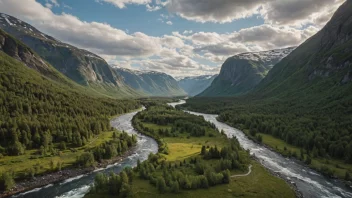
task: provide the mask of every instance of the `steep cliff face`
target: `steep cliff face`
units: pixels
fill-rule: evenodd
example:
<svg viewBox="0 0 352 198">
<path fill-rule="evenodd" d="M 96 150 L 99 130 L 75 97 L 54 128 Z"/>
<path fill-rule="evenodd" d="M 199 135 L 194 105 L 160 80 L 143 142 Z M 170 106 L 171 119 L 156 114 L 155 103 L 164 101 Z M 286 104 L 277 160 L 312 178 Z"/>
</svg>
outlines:
<svg viewBox="0 0 352 198">
<path fill-rule="evenodd" d="M 186 77 L 179 80 L 178 81 L 179 86 L 190 96 L 194 96 L 199 94 L 209 87 L 213 81 L 218 75 L 202 75 L 204 76 Z"/>
<path fill-rule="evenodd" d="M 176 96 L 183 96 L 188 95 L 179 86 L 176 80 L 171 76 L 164 73 L 152 71 L 139 71 L 122 68 L 114 67 L 114 70 L 120 74 L 123 78 L 123 82 L 134 89 L 145 94 L 149 96 L 159 96 L 163 97 Z"/>
<path fill-rule="evenodd" d="M 272 96 L 291 97 L 294 92 L 305 97 L 317 92 L 320 94 L 325 92 L 328 96 L 333 93 L 331 89 L 336 90 L 346 88 L 345 84 L 349 84 L 352 79 L 352 1 L 347 1 L 339 8 L 330 21 L 323 29 L 300 46 L 288 56 L 277 64 L 269 73 L 265 79 L 258 86 L 255 91 L 257 95 L 265 96 Z"/>
<path fill-rule="evenodd" d="M 231 96 L 240 95 L 246 93 L 255 87 L 267 74 L 271 70 L 273 66 L 294 50 L 294 48 L 287 48 L 283 49 L 280 49 L 268 51 L 260 52 L 245 53 L 236 55 L 232 57 L 228 58 L 222 66 L 219 76 L 213 81 L 212 85 L 203 92 L 198 96 L 210 97 Z"/>
<path fill-rule="evenodd" d="M 104 59 L 92 53 L 62 42 L 52 37 L 41 32 L 31 25 L 11 16 L 4 14 L 0 14 L 0 28 L 24 43 L 46 61 L 56 68 L 60 72 L 74 81 L 82 85 L 90 87 L 102 93 L 114 96 L 131 96 L 136 95 L 133 90 L 126 86 L 125 85 L 120 75 L 111 68 Z"/>
<path fill-rule="evenodd" d="M 35 70 L 47 77 L 59 82 L 67 84 L 73 84 L 70 81 L 58 72 L 51 65 L 46 62 L 38 55 L 34 52 L 28 47 L 10 35 L 0 29 L 0 51 L 1 51 L 11 57 L 21 62 L 26 65 L 26 66 Z"/>
</svg>

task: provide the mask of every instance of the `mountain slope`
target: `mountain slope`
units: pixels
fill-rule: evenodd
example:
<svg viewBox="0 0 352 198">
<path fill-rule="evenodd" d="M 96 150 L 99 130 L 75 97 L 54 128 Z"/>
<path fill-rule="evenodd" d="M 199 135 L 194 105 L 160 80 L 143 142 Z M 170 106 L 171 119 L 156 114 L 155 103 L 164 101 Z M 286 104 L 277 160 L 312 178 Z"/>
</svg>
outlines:
<svg viewBox="0 0 352 198">
<path fill-rule="evenodd" d="M 3 155 L 23 155 L 25 150 L 44 148 L 44 152 L 51 153 L 57 145 L 53 143 L 65 142 L 71 147 L 75 147 L 85 145 L 89 139 L 103 131 L 111 130 L 109 117 L 115 115 L 128 112 L 139 107 L 138 103 L 132 100 L 128 101 L 121 101 L 104 97 L 97 98 L 84 93 L 71 82 L 39 58 L 34 54 L 24 44 L 1 31 L 0 32 L 0 107 L 0 153 Z M 45 76 L 39 72 L 44 72 Z M 62 81 L 68 81 L 64 84 Z"/>
<path fill-rule="evenodd" d="M 121 76 L 117 73 L 113 71 L 111 67 L 107 64 L 105 60 L 98 56 L 90 52 L 83 50 L 62 42 L 41 32 L 27 23 L 8 15 L 4 14 L 0 14 L 0 28 L 18 39 L 28 46 L 45 60 L 66 76 L 76 82 L 82 85 L 87 86 L 101 93 L 116 97 L 136 96 L 138 94 L 128 87 L 123 84 Z"/>
<path fill-rule="evenodd" d="M 214 76 L 208 75 L 203 75 L 205 76 L 190 77 L 186 77 L 179 80 L 178 81 L 179 86 L 190 96 L 194 96 L 199 94 L 209 87 L 213 81 L 217 76 L 218 75 L 212 75 Z"/>
<path fill-rule="evenodd" d="M 254 52 L 239 54 L 232 57 L 228 58 L 222 66 L 220 73 L 218 77 L 214 79 L 213 83 L 203 92 L 198 96 L 205 97 L 213 97 L 230 96 L 241 95 L 248 92 L 256 86 L 267 74 L 274 65 L 290 53 L 291 53 L 294 48 L 288 48 L 284 49 L 280 49 L 268 51 L 260 52 Z"/>
<path fill-rule="evenodd" d="M 293 52 L 274 67 L 256 89 L 254 94 L 263 97 L 298 98 L 306 98 L 316 93 L 321 96 L 325 95 L 325 99 L 333 97 L 333 93 L 340 95 L 344 98 L 351 94 L 350 83 L 352 79 L 352 1 L 346 1 L 338 10 L 324 28 L 300 46 Z"/>
<path fill-rule="evenodd" d="M 182 96 L 187 95 L 179 86 L 176 80 L 172 77 L 164 73 L 150 71 L 150 72 L 135 71 L 123 68 L 119 68 L 115 67 L 116 68 L 112 68 L 123 77 L 123 82 L 139 92 L 142 92 L 150 96 L 159 96 L 163 97 L 176 96 Z"/>
<path fill-rule="evenodd" d="M 72 82 L 71 82 L 61 74 L 54 68 L 49 64 L 42 60 L 42 58 L 34 52 L 28 47 L 14 38 L 10 35 L 0 29 L 0 51 L 2 51 L 6 54 L 19 61 L 20 61 L 26 65 L 26 66 L 35 70 L 47 77 L 51 79 L 65 84 L 71 85 L 74 83 Z"/>
</svg>

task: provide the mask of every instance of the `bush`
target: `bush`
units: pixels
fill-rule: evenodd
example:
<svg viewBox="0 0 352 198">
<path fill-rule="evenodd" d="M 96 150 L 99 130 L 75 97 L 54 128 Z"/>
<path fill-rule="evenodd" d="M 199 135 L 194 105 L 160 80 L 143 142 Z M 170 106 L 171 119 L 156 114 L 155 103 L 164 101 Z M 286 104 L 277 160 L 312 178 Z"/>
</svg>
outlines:
<svg viewBox="0 0 352 198">
<path fill-rule="evenodd" d="M 7 172 L 6 172 L 2 174 L 0 180 L 0 188 L 1 190 L 5 190 L 7 191 L 14 187 L 15 186 L 15 182 L 13 178 L 12 174 L 11 174 Z"/>
<path fill-rule="evenodd" d="M 83 153 L 81 156 L 77 157 L 76 164 L 77 162 L 77 165 L 85 167 L 90 167 L 95 165 L 94 155 L 90 152 L 85 152 L 87 153 Z"/>
</svg>

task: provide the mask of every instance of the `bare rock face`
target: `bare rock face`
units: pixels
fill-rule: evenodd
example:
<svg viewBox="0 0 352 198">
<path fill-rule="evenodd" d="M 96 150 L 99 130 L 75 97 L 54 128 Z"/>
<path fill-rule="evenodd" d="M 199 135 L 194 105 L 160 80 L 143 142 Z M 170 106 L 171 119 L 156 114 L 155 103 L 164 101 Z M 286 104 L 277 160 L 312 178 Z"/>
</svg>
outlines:
<svg viewBox="0 0 352 198">
<path fill-rule="evenodd" d="M 6 33 L 1 30 L 0 31 L 0 50 L 7 54 L 8 55 L 22 62 L 29 67 L 45 74 L 51 73 L 53 69 L 49 67 L 39 56 L 34 53 L 31 49 L 15 40 L 15 39 Z"/>
<path fill-rule="evenodd" d="M 71 79 L 82 85 L 87 85 L 91 83 L 104 84 L 118 87 L 123 85 L 121 76 L 117 73 L 113 71 L 111 67 L 107 64 L 105 60 L 98 56 L 90 52 L 83 50 L 62 42 L 52 37 L 41 32 L 34 27 L 14 17 L 4 14 L 0 14 L 0 28 L 18 39 L 28 46 L 59 71 Z"/>
<path fill-rule="evenodd" d="M 310 75 L 309 74 L 309 79 L 312 80 L 316 77 L 330 77 L 335 74 L 340 73 L 344 76 L 341 82 L 346 84 L 349 74 L 352 70 L 350 62 L 352 62 L 352 46 L 351 42 L 352 38 L 352 5 L 351 1 L 347 1 L 335 14 L 333 18 L 315 37 L 320 40 L 320 45 L 318 49 L 318 55 L 312 62 L 319 62 L 319 64 L 316 64 L 314 69 Z"/>
</svg>

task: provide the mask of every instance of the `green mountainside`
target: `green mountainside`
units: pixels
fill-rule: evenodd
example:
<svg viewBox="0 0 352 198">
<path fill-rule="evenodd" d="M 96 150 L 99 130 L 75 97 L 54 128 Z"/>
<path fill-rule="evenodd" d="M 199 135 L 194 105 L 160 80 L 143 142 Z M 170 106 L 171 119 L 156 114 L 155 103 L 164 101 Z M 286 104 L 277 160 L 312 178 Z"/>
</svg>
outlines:
<svg viewBox="0 0 352 198">
<path fill-rule="evenodd" d="M 4 173 L 9 171 L 16 178 L 27 177 L 33 168 L 34 163 L 38 163 L 37 158 L 42 163 L 35 174 L 50 170 L 43 167 L 49 167 L 50 161 L 55 158 L 70 163 L 61 166 L 71 166 L 74 162 L 76 155 L 83 152 L 75 154 L 71 151 L 66 150 L 66 147 L 72 149 L 83 147 L 88 144 L 90 140 L 99 138 L 104 132 L 111 131 L 110 117 L 127 112 L 140 107 L 139 103 L 133 100 L 117 100 L 92 94 L 70 80 L 57 71 L 49 64 L 44 61 L 29 48 L 3 31 L 0 31 L 0 148 L 1 164 L 0 171 Z M 65 155 L 61 152 L 58 151 L 65 151 Z M 4 190 L 2 185 L 0 190 Z"/>
<path fill-rule="evenodd" d="M 241 95 L 246 93 L 255 87 L 267 74 L 273 66 L 290 53 L 295 49 L 291 47 L 292 48 L 279 49 L 267 51 L 259 52 L 252 52 L 239 54 L 232 57 L 228 58 L 222 66 L 220 73 L 214 80 L 211 85 L 203 92 L 198 95 L 200 97 L 215 97 L 232 96 Z"/>
<path fill-rule="evenodd" d="M 83 50 L 62 42 L 52 37 L 41 32 L 32 26 L 20 20 L 5 14 L 0 14 L 0 28 L 18 39 L 28 46 L 46 61 L 56 68 L 60 72 L 72 80 L 79 84 L 90 88 L 100 93 L 114 97 L 120 98 L 125 97 L 133 97 L 140 96 L 140 93 L 135 92 L 134 90 L 124 84 L 121 76 L 110 67 L 105 60 L 93 53 Z"/>
<path fill-rule="evenodd" d="M 352 79 L 352 1 L 346 1 L 335 14 L 330 22 L 320 31 L 300 46 L 288 56 L 279 63 L 270 71 L 265 79 L 258 86 L 255 90 L 255 94 L 264 97 L 296 98 L 299 99 L 309 97 L 314 94 L 325 95 L 327 99 L 331 97 L 337 97 L 336 99 L 343 99 L 337 95 L 340 95 L 344 98 L 350 95 L 350 83 Z"/>
</svg>

